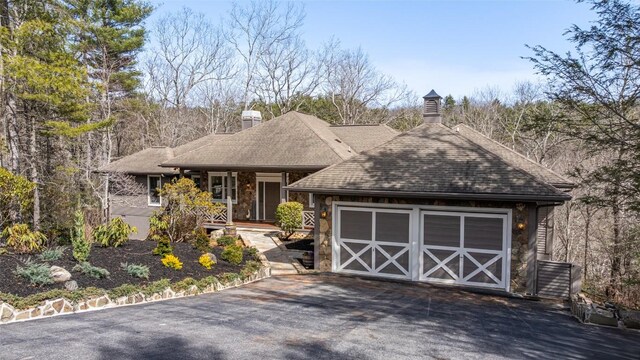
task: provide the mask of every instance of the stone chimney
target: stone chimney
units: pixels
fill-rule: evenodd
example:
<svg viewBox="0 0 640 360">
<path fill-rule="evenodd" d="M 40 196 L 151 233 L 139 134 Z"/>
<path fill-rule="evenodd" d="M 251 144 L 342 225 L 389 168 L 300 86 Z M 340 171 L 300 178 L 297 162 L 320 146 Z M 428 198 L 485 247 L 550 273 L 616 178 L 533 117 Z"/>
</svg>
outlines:
<svg viewBox="0 0 640 360">
<path fill-rule="evenodd" d="M 246 111 L 242 111 L 241 120 L 242 118 L 242 130 L 244 130 L 252 127 L 261 123 L 261 113 L 260 111 L 248 110 L 244 110 Z"/>
<path fill-rule="evenodd" d="M 423 114 L 423 119 L 424 123 L 432 124 L 435 123 L 442 123 L 441 108 L 441 101 L 442 97 L 437 94 L 433 89 L 428 94 L 423 97 L 424 101 Z"/>
</svg>

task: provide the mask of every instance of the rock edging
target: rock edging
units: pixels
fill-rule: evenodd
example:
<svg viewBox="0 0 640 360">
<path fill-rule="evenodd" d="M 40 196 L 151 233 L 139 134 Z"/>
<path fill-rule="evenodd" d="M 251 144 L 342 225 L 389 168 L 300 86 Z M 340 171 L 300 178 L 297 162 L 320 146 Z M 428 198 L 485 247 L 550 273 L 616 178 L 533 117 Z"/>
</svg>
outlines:
<svg viewBox="0 0 640 360">
<path fill-rule="evenodd" d="M 602 306 L 594 303 L 582 294 L 576 294 L 571 297 L 571 311 L 574 317 L 583 323 L 632 329 L 640 329 L 640 311 L 620 310 L 614 308 Z"/>
<path fill-rule="evenodd" d="M 141 292 L 112 299 L 107 294 L 97 297 L 83 300 L 76 302 L 72 302 L 64 298 L 60 298 L 43 301 L 41 305 L 32 308 L 19 310 L 7 303 L 0 302 L 0 325 L 5 324 L 22 321 L 33 320 L 54 316 L 85 312 L 121 306 L 135 305 L 196 295 L 215 292 L 230 288 L 236 287 L 263 279 L 271 276 L 271 269 L 263 254 L 259 254 L 260 262 L 262 263 L 262 267 L 252 274 L 244 279 L 236 279 L 230 282 L 223 284 L 219 282 L 212 284 L 201 290 L 197 286 L 193 285 L 185 290 L 179 291 L 175 291 L 169 286 L 162 291 L 150 295 L 146 295 Z"/>
</svg>

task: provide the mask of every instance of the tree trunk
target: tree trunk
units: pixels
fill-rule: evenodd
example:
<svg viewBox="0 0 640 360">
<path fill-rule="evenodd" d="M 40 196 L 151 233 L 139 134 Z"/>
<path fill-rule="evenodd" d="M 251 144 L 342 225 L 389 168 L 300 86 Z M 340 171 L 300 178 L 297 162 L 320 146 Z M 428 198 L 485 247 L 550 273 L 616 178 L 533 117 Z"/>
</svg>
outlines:
<svg viewBox="0 0 640 360">
<path fill-rule="evenodd" d="M 585 227 L 585 238 L 584 251 L 583 274 L 583 279 L 585 283 L 587 281 L 588 267 L 588 247 L 590 239 L 590 233 L 591 215 L 591 211 L 588 206 L 586 210 Z"/>
<path fill-rule="evenodd" d="M 621 215 L 621 210 L 618 201 L 618 196 L 614 196 L 612 209 L 613 225 L 613 242 L 611 258 L 611 266 L 609 286 L 606 291 L 607 297 L 611 298 L 616 295 L 618 287 L 618 282 L 621 272 L 621 264 L 623 255 L 621 245 L 621 233 L 620 229 L 621 225 L 620 221 Z"/>
<path fill-rule="evenodd" d="M 37 128 L 36 121 L 34 116 L 29 116 L 30 129 L 29 144 L 29 150 L 31 162 L 30 171 L 31 180 L 35 185 L 33 195 L 33 226 L 34 230 L 40 230 L 40 196 L 39 191 L 40 183 L 39 178 L 37 144 Z"/>
</svg>

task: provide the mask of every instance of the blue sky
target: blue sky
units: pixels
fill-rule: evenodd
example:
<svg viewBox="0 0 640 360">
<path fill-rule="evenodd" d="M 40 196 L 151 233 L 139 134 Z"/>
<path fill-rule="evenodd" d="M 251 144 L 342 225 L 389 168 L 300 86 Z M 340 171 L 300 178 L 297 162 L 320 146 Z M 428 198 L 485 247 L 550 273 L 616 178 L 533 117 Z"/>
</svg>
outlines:
<svg viewBox="0 0 640 360">
<path fill-rule="evenodd" d="M 561 0 L 511 1 L 323 1 L 303 1 L 307 15 L 302 30 L 304 39 L 310 48 L 317 48 L 334 35 L 347 48 L 362 47 L 369 55 L 372 62 L 378 69 L 405 83 L 420 95 L 434 88 L 442 95 L 449 94 L 459 97 L 472 94 L 475 90 L 490 86 L 509 91 L 516 81 L 537 79 L 531 64 L 520 57 L 531 54 L 524 44 L 541 45 L 558 52 L 567 52 L 571 47 L 562 34 L 572 24 L 587 26 L 595 17 L 587 5 Z M 157 8 L 149 20 L 150 24 L 164 14 L 186 7 L 205 14 L 212 22 L 217 23 L 230 7 L 231 1 L 193 0 L 151 0 Z"/>
</svg>

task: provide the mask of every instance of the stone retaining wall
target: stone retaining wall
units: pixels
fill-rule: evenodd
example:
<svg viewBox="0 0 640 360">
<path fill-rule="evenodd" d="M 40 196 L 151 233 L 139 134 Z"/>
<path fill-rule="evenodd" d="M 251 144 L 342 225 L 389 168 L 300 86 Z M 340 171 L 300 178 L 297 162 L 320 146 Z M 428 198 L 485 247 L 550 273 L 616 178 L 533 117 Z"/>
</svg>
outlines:
<svg viewBox="0 0 640 360">
<path fill-rule="evenodd" d="M 140 304 L 197 295 L 200 294 L 216 292 L 225 289 L 242 285 L 266 278 L 271 277 L 271 269 L 264 255 L 260 254 L 260 259 L 263 265 L 257 272 L 243 280 L 237 279 L 234 281 L 226 284 L 218 283 L 210 285 L 201 291 L 194 285 L 186 290 L 175 292 L 170 286 L 161 292 L 150 295 L 139 293 L 112 299 L 106 294 L 99 297 L 85 300 L 75 303 L 63 298 L 47 300 L 37 307 L 21 310 L 16 309 L 9 304 L 0 302 L 0 324 L 10 323 L 20 321 L 39 319 L 48 317 L 110 308 L 120 306 Z"/>
<path fill-rule="evenodd" d="M 585 323 L 608 326 L 635 329 L 640 329 L 640 311 L 621 310 L 617 310 L 613 308 L 604 307 L 594 303 L 584 296 L 580 294 L 571 297 L 571 312 L 580 322 Z"/>
</svg>

